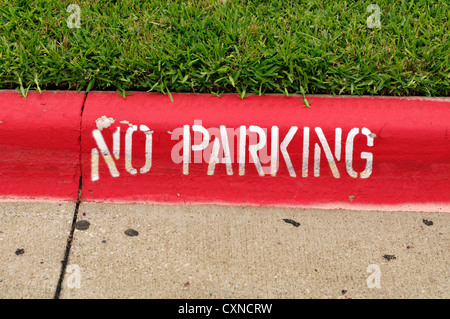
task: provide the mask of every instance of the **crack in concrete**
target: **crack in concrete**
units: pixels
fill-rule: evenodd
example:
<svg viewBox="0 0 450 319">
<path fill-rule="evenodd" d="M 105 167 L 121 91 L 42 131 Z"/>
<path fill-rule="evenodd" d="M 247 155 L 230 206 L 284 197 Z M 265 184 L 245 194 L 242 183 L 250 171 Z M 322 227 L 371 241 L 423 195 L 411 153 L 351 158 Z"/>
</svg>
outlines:
<svg viewBox="0 0 450 319">
<path fill-rule="evenodd" d="M 76 203 L 74 214 L 72 221 L 71 229 L 68 237 L 65 251 L 64 258 L 62 262 L 60 274 L 56 288 L 55 294 L 54 295 L 54 299 L 60 299 L 60 296 L 67 266 L 69 259 L 70 251 L 76 224 L 78 215 L 79 208 L 81 201 L 82 178 L 80 175 L 80 177 L 78 196 Z"/>
<path fill-rule="evenodd" d="M 80 171 L 78 192 L 74 214 L 72 221 L 71 229 L 68 237 L 63 261 L 62 262 L 60 274 L 54 295 L 54 299 L 60 299 L 60 296 L 67 266 L 69 259 L 70 251 L 78 215 L 79 207 L 81 203 L 82 187 L 82 163 L 81 159 L 82 153 L 81 137 L 82 133 L 82 125 L 83 113 L 88 92 L 86 92 L 84 100 L 82 104 L 80 115 L 80 122 L 79 139 L 78 137 L 80 151 L 79 154 L 79 167 Z"/>
</svg>

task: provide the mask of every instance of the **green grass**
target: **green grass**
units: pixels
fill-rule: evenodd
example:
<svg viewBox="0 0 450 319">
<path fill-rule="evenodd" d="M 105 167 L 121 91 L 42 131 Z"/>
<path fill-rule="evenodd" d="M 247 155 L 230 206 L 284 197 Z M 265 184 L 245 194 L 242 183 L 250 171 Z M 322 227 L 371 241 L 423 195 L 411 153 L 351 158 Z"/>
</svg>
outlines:
<svg viewBox="0 0 450 319">
<path fill-rule="evenodd" d="M 195 92 L 220 94 L 237 91 L 240 95 L 272 93 L 295 94 L 410 95 L 449 96 L 450 78 L 449 5 L 447 1 L 406 0 L 354 1 L 316 0 L 303 1 L 275 0 L 212 0 L 152 1 L 126 0 L 120 1 L 102 0 L 78 1 L 81 8 L 81 28 L 70 29 L 65 22 L 68 17 L 67 6 L 77 1 L 46 0 L 0 0 L 0 89 L 18 89 L 25 93 L 30 89 L 116 90 L 122 93 L 132 90 L 166 92 Z M 366 7 L 375 2 L 381 7 L 381 29 L 368 29 Z"/>
</svg>

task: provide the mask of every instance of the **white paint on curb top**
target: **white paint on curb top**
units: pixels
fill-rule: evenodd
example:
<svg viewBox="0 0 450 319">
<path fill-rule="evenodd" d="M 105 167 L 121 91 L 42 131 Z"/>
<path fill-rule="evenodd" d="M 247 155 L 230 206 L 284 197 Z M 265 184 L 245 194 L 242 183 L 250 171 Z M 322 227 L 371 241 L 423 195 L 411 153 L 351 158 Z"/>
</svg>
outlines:
<svg viewBox="0 0 450 319">
<path fill-rule="evenodd" d="M 281 152 L 286 163 L 289 173 L 291 177 L 296 177 L 296 174 L 291 161 L 289 155 L 287 151 L 287 148 L 289 144 L 293 138 L 299 127 L 293 126 L 289 131 L 280 146 Z M 275 174 L 271 175 L 275 177 Z"/>
<path fill-rule="evenodd" d="M 119 122 L 122 124 L 126 124 L 130 126 L 130 127 L 134 125 L 132 124 L 128 121 L 126 120 L 124 120 Z"/>
<path fill-rule="evenodd" d="M 263 148 L 266 144 L 267 140 L 265 132 L 261 127 L 252 125 L 249 127 L 249 131 L 257 133 L 259 136 L 259 141 L 257 144 L 253 144 L 249 145 L 249 151 L 257 170 L 260 176 L 264 176 L 264 172 L 263 172 L 259 158 L 257 152 Z"/>
<path fill-rule="evenodd" d="M 96 125 L 99 131 L 103 130 L 105 128 L 111 127 L 109 126 L 115 122 L 115 120 L 111 117 L 106 117 L 104 114 L 103 116 L 97 119 L 96 121 Z"/>
<path fill-rule="evenodd" d="M 129 127 L 126 133 L 125 140 L 125 167 L 128 172 L 133 175 L 137 174 L 137 170 L 132 167 L 131 159 L 132 161 L 132 136 L 133 132 L 137 131 L 137 127 L 138 126 L 134 125 L 130 127 Z"/>
<path fill-rule="evenodd" d="M 359 129 L 357 128 L 353 128 L 349 133 L 347 137 L 346 146 L 345 156 L 346 166 L 347 171 L 350 176 L 354 178 L 357 178 L 358 174 L 353 170 L 353 144 L 355 136 L 359 133 Z"/>
<path fill-rule="evenodd" d="M 321 128 L 316 126 L 315 130 L 318 136 L 324 151 L 330 167 L 334 177 L 339 178 L 340 176 L 330 148 L 325 137 Z M 319 171 L 320 169 L 320 153 L 319 154 L 318 162 L 317 165 Z M 315 158 L 315 166 L 317 160 Z M 336 152 L 338 150 L 335 150 L 335 154 Z M 316 143 L 316 147 L 318 146 Z M 339 157 L 340 159 L 340 155 L 339 153 Z M 319 151 L 320 152 L 320 148 Z"/>
<path fill-rule="evenodd" d="M 259 176 L 271 175 L 276 178 L 280 165 L 280 151 L 290 177 L 297 177 L 288 147 L 299 130 L 297 126 L 290 127 L 284 138 L 280 136 L 278 126 L 271 126 L 271 139 L 270 156 L 267 152 L 268 129 L 254 125 L 250 125 L 247 130 L 246 126 L 242 125 L 235 129 L 222 125 L 218 128 L 205 128 L 200 120 L 196 120 L 192 126 L 186 125 L 174 129 L 171 133 L 171 140 L 179 140 L 171 149 L 171 157 L 174 164 L 182 164 L 182 175 L 189 175 L 189 167 L 194 157 L 194 163 L 208 163 L 206 175 L 214 175 L 218 164 L 225 164 L 226 173 L 230 176 L 234 174 L 232 164 L 235 159 L 235 152 L 237 152 L 237 160 L 239 167 L 239 176 L 245 176 L 246 152 L 249 151 L 249 163 L 254 165 Z M 119 125 L 112 132 L 112 156 L 102 134 L 101 130 L 109 127 L 116 121 L 110 117 L 103 116 L 96 120 L 97 129 L 93 130 L 92 135 L 98 147 L 91 150 L 91 178 L 93 182 L 99 180 L 99 159 L 101 154 L 110 172 L 111 176 L 116 177 L 120 176 L 114 160 L 120 160 L 121 140 L 121 129 Z M 319 178 L 321 166 L 321 154 L 324 153 L 333 177 L 339 179 L 341 175 L 336 162 L 341 162 L 341 155 L 343 135 L 342 128 L 334 128 L 334 148 L 333 152 L 321 127 L 315 127 L 314 131 L 318 139 L 314 146 L 314 163 L 313 176 Z M 139 174 L 146 174 L 152 169 L 153 133 L 147 125 L 134 125 L 127 121 L 119 121 L 129 126 L 125 133 L 125 170 L 132 175 L 138 175 L 138 170 L 132 166 L 133 135 L 139 131 L 145 134 L 145 165 L 139 169 Z M 365 169 L 359 174 L 353 169 L 354 143 L 356 135 L 360 134 L 359 128 L 353 128 L 348 132 L 345 142 L 345 165 L 348 175 L 354 178 L 368 179 L 371 175 L 373 168 L 373 153 L 364 151 L 360 153 L 360 158 L 366 161 Z M 303 127 L 303 144 L 301 169 L 303 178 L 308 177 L 308 167 L 310 152 L 310 127 Z M 360 132 L 367 138 L 366 147 L 373 147 L 376 135 L 364 126 Z M 245 139 L 249 137 L 248 147 Z M 239 145 L 235 146 L 236 140 Z"/>
<path fill-rule="evenodd" d="M 94 129 L 92 133 L 93 137 L 97 144 L 97 146 L 105 161 L 109 169 L 112 176 L 115 177 L 121 176 L 120 175 L 117 169 L 114 161 L 104 140 L 100 130 Z M 99 153 L 97 149 L 94 149 L 90 152 L 93 154 L 93 158 L 97 153 L 96 160 L 92 159 L 91 162 L 92 168 L 92 172 L 96 172 L 98 176 L 98 164 L 99 166 L 98 159 L 98 153 Z M 94 180 L 94 176 L 92 174 L 92 180 Z"/>
<path fill-rule="evenodd" d="M 309 127 L 304 127 L 303 140 L 303 153 L 302 172 L 302 177 L 308 177 L 308 173 L 309 153 L 309 135 L 310 131 Z"/>
<path fill-rule="evenodd" d="M 153 131 L 151 131 L 148 127 L 144 125 L 140 125 L 140 131 L 144 132 L 146 136 L 145 151 L 145 162 L 144 166 L 140 169 L 140 174 L 144 174 L 150 171 L 152 163 L 152 137 Z"/>
</svg>

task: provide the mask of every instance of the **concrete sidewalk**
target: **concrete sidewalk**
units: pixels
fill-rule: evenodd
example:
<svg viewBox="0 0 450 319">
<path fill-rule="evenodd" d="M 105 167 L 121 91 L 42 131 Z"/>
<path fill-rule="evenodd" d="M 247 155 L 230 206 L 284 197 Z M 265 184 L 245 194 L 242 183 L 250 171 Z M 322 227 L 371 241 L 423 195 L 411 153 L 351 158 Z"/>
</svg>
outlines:
<svg viewBox="0 0 450 319">
<path fill-rule="evenodd" d="M 76 203 L 34 203 L 26 202 L 10 203 L 0 202 L 0 298 L 53 298 L 60 275 L 62 263 L 67 243 L 68 236 L 70 232 Z"/>
<path fill-rule="evenodd" d="M 82 203 L 79 208 L 77 221 L 60 298 L 398 298 L 449 298 L 449 244 L 450 214 L 441 213 L 331 211 L 251 207 L 90 204 Z M 0 298 L 54 298 L 75 209 L 74 204 L 20 203 L 0 203 Z M 381 288 L 368 288 L 368 278 L 379 276 Z"/>
<path fill-rule="evenodd" d="M 79 288 L 74 287 L 73 272 L 66 275 L 61 297 L 66 298 L 449 298 L 448 248 L 449 244 L 450 214 L 440 213 L 329 211 L 248 207 L 81 204 L 78 216 L 78 223 L 89 222 L 89 229 L 75 231 L 69 263 L 78 269 Z M 367 280 L 379 266 L 381 288 L 368 288 Z M 72 288 L 68 288 L 67 276 L 71 277 Z"/>
</svg>

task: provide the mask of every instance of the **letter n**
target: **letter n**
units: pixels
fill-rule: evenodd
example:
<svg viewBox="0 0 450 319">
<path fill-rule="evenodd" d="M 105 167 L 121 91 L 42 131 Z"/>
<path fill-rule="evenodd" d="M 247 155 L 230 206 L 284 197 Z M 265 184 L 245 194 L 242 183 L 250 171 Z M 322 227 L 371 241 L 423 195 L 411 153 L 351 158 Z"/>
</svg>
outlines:
<svg viewBox="0 0 450 319">
<path fill-rule="evenodd" d="M 332 153 L 328 143 L 325 137 L 321 128 L 316 126 L 315 130 L 318 136 L 329 164 L 331 170 L 335 178 L 341 178 L 338 170 Z M 314 167 L 314 176 L 320 176 L 320 147 L 316 142 L 315 146 Z M 336 128 L 335 154 L 338 161 L 340 160 L 341 146 L 341 128 Z"/>
<path fill-rule="evenodd" d="M 93 182 L 99 180 L 99 149 L 108 167 L 110 172 L 113 177 L 117 177 L 120 175 L 116 167 L 115 163 L 107 146 L 102 135 L 100 130 L 94 128 L 92 134 L 96 142 L 98 148 L 93 148 L 91 152 L 91 178 Z M 116 142 L 116 135 L 117 131 L 114 135 L 114 142 Z M 117 147 L 112 147 L 115 149 Z"/>
</svg>

